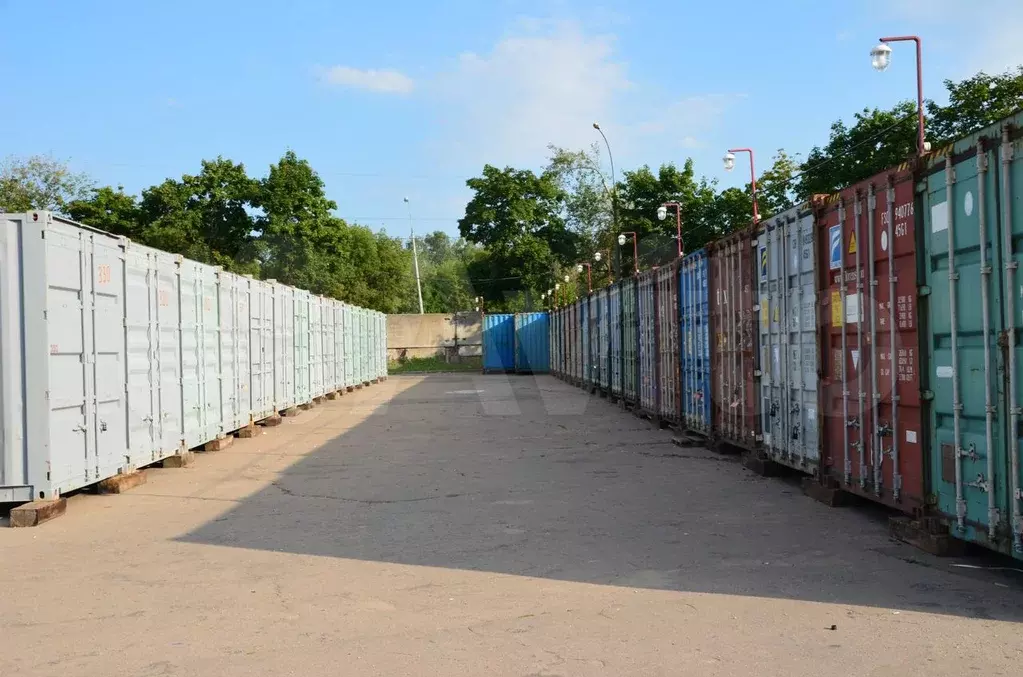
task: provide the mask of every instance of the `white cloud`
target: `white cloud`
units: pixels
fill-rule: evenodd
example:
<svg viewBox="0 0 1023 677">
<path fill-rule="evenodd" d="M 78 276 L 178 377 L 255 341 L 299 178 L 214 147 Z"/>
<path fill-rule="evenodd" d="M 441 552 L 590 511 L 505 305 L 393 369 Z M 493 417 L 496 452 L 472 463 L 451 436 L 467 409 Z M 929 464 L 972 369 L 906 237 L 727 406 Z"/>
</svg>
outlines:
<svg viewBox="0 0 1023 677">
<path fill-rule="evenodd" d="M 390 69 L 374 69 L 362 70 L 348 66 L 336 65 L 322 70 L 320 76 L 322 81 L 330 85 L 357 88 L 376 92 L 405 94 L 411 92 L 414 88 L 414 83 L 412 79 L 398 71 Z"/>
<path fill-rule="evenodd" d="M 687 148 L 699 146 L 699 136 L 713 128 L 722 113 L 734 100 L 735 96 L 696 94 L 677 98 L 678 84 L 673 82 L 671 92 L 631 80 L 626 62 L 616 55 L 614 35 L 588 33 L 572 22 L 523 21 L 485 53 L 463 53 L 434 83 L 433 92 L 445 118 L 441 123 L 446 156 L 475 163 L 486 162 L 499 165 L 534 166 L 544 162 L 548 144 L 581 149 L 600 139 L 591 125 L 598 121 L 607 134 L 619 161 L 647 159 L 648 150 L 673 146 Z"/>
</svg>

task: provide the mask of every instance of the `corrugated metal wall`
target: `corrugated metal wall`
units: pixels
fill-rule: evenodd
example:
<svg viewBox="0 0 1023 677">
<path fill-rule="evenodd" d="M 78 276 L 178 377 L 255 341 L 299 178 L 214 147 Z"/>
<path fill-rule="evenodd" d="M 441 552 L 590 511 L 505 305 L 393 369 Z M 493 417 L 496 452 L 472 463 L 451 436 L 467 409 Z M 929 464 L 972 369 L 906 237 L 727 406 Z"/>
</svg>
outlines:
<svg viewBox="0 0 1023 677">
<path fill-rule="evenodd" d="M 681 416 L 679 365 L 679 354 L 678 279 L 678 260 L 658 269 L 656 273 L 657 324 L 658 414 L 662 420 L 671 423 L 678 423 Z"/>
<path fill-rule="evenodd" d="M 191 449 L 311 399 L 308 386 L 302 400 L 296 392 L 299 375 L 326 368 L 309 364 L 309 294 L 269 281 L 253 280 L 163 252 L 41 212 L 0 215 L 0 429 L 0 503 L 50 498 Z M 319 345 L 325 340 L 321 313 Z"/>
<path fill-rule="evenodd" d="M 656 416 L 658 412 L 658 385 L 657 380 L 659 371 L 657 361 L 658 354 L 657 331 L 657 299 L 656 270 L 641 272 L 638 281 L 638 304 L 637 319 L 639 326 L 639 344 L 638 348 L 639 364 L 639 405 L 644 412 Z"/>
<path fill-rule="evenodd" d="M 711 431 L 711 386 L 709 316 L 709 288 L 707 256 L 703 248 L 684 257 L 679 272 L 680 316 L 680 341 L 681 363 L 680 368 L 682 415 L 682 425 L 688 430 L 706 435 Z"/>
</svg>

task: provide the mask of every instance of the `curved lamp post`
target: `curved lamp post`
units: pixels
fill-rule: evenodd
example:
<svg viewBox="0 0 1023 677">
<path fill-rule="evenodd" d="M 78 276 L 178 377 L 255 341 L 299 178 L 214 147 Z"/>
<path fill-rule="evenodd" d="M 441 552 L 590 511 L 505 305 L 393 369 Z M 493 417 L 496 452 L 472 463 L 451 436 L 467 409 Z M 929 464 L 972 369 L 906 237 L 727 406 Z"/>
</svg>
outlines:
<svg viewBox="0 0 1023 677">
<path fill-rule="evenodd" d="M 618 230 L 617 190 L 617 186 L 613 156 L 608 140 L 602 129 L 598 123 L 594 122 L 592 126 L 601 136 L 604 142 L 608 152 L 611 169 L 612 179 L 612 190 L 611 194 L 612 204 L 612 218 L 614 231 Z"/>
<path fill-rule="evenodd" d="M 892 48 L 886 43 L 895 42 L 911 41 L 915 43 L 916 49 L 917 84 L 918 122 L 918 154 L 922 155 L 929 150 L 929 145 L 925 140 L 925 128 L 923 104 L 922 59 L 922 50 L 921 39 L 917 36 L 894 36 L 880 38 L 880 43 L 871 50 L 871 60 L 873 68 L 881 73 L 890 66 Z"/>
<path fill-rule="evenodd" d="M 634 270 L 637 275 L 639 271 L 638 252 L 638 237 L 636 233 L 631 231 L 619 234 L 617 240 L 620 247 L 624 246 L 627 240 L 627 236 L 631 236 L 633 242 L 634 256 Z"/>
<path fill-rule="evenodd" d="M 591 268 L 591 264 L 587 262 L 577 264 L 576 271 L 581 274 L 585 266 L 587 273 L 588 293 L 592 293 L 592 285 Z"/>
<path fill-rule="evenodd" d="M 599 250 L 594 255 L 594 260 L 599 263 L 602 259 L 605 253 L 607 256 L 608 268 L 610 281 L 613 283 L 613 271 L 611 267 L 611 261 L 610 250 Z"/>
<path fill-rule="evenodd" d="M 754 156 L 753 150 L 749 148 L 738 148 L 734 149 L 729 149 L 723 159 L 725 170 L 730 171 L 735 167 L 735 157 L 734 153 L 745 152 L 749 154 L 750 160 L 751 187 L 753 206 L 753 220 L 754 224 L 759 223 L 759 215 L 757 197 L 757 191 L 755 175 Z"/>
<path fill-rule="evenodd" d="M 683 255 L 683 245 L 681 233 L 681 206 L 679 202 L 675 201 L 670 201 L 659 206 L 657 210 L 657 218 L 662 221 L 666 219 L 667 215 L 667 209 L 672 206 L 676 212 L 677 229 L 678 251 L 678 256 L 680 259 Z"/>
</svg>

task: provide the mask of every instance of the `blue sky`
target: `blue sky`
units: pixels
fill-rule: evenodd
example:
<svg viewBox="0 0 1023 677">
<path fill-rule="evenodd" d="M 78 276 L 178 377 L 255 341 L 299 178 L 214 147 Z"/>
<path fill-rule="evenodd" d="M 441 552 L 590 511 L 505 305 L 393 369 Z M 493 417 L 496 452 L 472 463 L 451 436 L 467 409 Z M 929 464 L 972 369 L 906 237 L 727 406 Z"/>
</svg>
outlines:
<svg viewBox="0 0 1023 677">
<path fill-rule="evenodd" d="M 50 153 L 91 174 L 101 184 L 122 184 L 130 192 L 198 169 L 200 159 L 222 155 L 243 163 L 257 177 L 289 147 L 310 161 L 323 178 L 341 216 L 402 236 L 408 232 L 402 196 L 409 196 L 418 232 L 440 229 L 454 234 L 469 193 L 463 183 L 486 163 L 538 168 L 545 163 L 547 143 L 578 149 L 600 139 L 590 124 L 599 120 L 610 140 L 618 169 L 695 159 L 697 171 L 730 186 L 744 181 L 743 173 L 725 174 L 719 160 L 728 146 L 753 146 L 764 169 L 777 148 L 800 154 L 826 139 L 830 123 L 865 106 L 885 106 L 915 96 L 912 46 L 896 44 L 892 68 L 880 75 L 869 67 L 869 52 L 882 34 L 918 33 L 925 39 L 925 94 L 942 101 L 942 79 L 960 79 L 980 69 L 999 71 L 1023 59 L 1023 4 L 1015 0 L 973 0 L 966 15 L 961 0 L 859 0 L 855 2 L 734 0 L 730 2 L 530 0 L 415 2 L 180 0 L 171 2 L 108 0 L 0 0 L 5 49 L 0 57 L 1 155 Z"/>
</svg>

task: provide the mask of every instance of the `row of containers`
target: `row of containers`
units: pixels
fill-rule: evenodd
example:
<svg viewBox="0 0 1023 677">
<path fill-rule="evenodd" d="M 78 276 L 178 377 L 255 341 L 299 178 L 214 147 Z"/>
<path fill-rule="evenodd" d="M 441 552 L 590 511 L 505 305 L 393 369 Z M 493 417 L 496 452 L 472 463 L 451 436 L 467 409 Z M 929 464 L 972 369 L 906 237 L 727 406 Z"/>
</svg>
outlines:
<svg viewBox="0 0 1023 677">
<path fill-rule="evenodd" d="M 675 262 L 618 282 L 552 314 L 552 372 L 568 381 L 618 398 L 650 417 L 744 451 L 755 464 L 775 463 L 805 473 L 807 491 L 823 498 L 830 492 L 853 494 L 900 511 L 904 523 L 1023 558 L 1021 450 L 1023 361 L 1019 329 L 1023 324 L 1023 158 L 1023 114 L 1018 114 L 952 145 L 829 196 L 822 196 L 726 237 Z"/>
<path fill-rule="evenodd" d="M 385 315 L 277 283 L 236 275 L 41 212 L 23 214 L 0 214 L 0 503 L 48 499 L 211 442 L 260 421 L 291 413 L 319 398 L 358 389 L 387 377 Z"/>
</svg>

